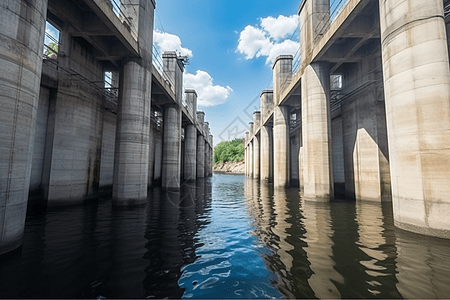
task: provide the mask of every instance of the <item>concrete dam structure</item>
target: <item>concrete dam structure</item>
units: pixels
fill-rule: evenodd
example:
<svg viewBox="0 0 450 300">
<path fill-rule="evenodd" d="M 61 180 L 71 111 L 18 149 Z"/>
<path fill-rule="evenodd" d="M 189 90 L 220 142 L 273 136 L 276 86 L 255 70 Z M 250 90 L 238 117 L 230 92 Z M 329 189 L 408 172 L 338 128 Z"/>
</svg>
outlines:
<svg viewBox="0 0 450 300">
<path fill-rule="evenodd" d="M 183 90 L 183 73 L 186 60 L 175 52 L 166 52 L 160 57 L 153 45 L 153 31 L 155 2 L 151 0 L 5 0 L 0 3 L 0 227 L 0 255 L 21 246 L 29 198 L 48 206 L 79 204 L 87 200 L 97 199 L 102 191 L 111 193 L 113 206 L 124 206 L 144 203 L 148 199 L 147 189 L 154 185 L 161 185 L 163 189 L 179 189 L 182 181 L 212 176 L 213 139 L 203 111 L 197 111 L 197 94 L 195 90 Z M 46 21 L 59 30 L 59 39 L 53 48 L 43 42 L 46 32 Z"/>
<path fill-rule="evenodd" d="M 329 201 L 336 197 L 345 197 L 361 201 L 392 202 L 395 226 L 405 230 L 450 239 L 450 79 L 449 66 L 450 0 L 348 0 L 338 9 L 328 0 L 303 0 L 299 6 L 301 58 L 295 61 L 291 55 L 279 55 L 273 66 L 273 90 L 263 90 L 260 97 L 260 111 L 256 111 L 245 140 L 246 175 L 262 181 L 272 181 L 276 189 L 299 185 L 301 197 L 308 201 Z"/>
</svg>

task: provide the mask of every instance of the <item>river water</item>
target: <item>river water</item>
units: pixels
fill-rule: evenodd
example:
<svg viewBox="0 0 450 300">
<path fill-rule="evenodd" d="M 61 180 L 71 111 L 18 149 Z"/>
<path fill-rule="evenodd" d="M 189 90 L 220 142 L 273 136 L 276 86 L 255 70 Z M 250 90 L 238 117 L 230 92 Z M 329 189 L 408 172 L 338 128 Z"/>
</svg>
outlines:
<svg viewBox="0 0 450 300">
<path fill-rule="evenodd" d="M 279 190 L 240 175 L 216 174 L 211 178 L 183 185 L 180 192 L 153 190 L 146 205 L 124 209 L 113 209 L 109 199 L 83 205 L 44 211 L 31 207 L 28 213 L 23 246 L 20 251 L 0 257 L 0 298 L 245 298 L 450 298 L 450 241 L 409 233 L 393 227 L 392 210 L 389 204 L 359 203 L 342 200 L 325 203 L 303 202 L 297 189 Z"/>
</svg>

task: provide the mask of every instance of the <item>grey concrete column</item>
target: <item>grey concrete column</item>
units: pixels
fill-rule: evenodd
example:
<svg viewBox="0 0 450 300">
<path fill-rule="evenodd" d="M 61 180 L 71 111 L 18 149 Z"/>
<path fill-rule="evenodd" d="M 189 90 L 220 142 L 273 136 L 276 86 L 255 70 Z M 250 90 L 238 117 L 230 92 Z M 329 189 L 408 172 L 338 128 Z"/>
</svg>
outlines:
<svg viewBox="0 0 450 300">
<path fill-rule="evenodd" d="M 0 12 L 0 19 L 4 20 L 0 29 L 0 54 L 0 83 L 2 90 L 0 97 L 1 108 L 0 113 L 0 221 L 0 254 L 13 250 L 21 245 L 24 228 L 32 163 L 34 137 L 40 86 L 43 46 L 47 8 L 47 0 L 28 1 L 19 0 L 2 5 Z"/>
<path fill-rule="evenodd" d="M 161 125 L 158 129 L 157 128 L 155 139 L 155 148 L 154 169 L 153 180 L 155 185 L 160 185 L 161 183 L 162 169 L 163 147 L 163 121 Z"/>
<path fill-rule="evenodd" d="M 185 128 L 185 148 L 184 171 L 184 180 L 195 180 L 197 176 L 196 177 L 196 173 L 197 165 L 196 167 L 197 145 L 197 130 L 195 125 L 187 125 Z"/>
<path fill-rule="evenodd" d="M 299 155 L 300 143 L 301 135 L 296 132 L 296 134 L 291 138 L 290 139 L 290 185 L 298 187 L 299 185 Z"/>
<path fill-rule="evenodd" d="M 249 143 L 249 177 L 252 178 L 253 178 L 253 173 L 254 169 L 253 164 L 254 159 L 253 148 L 253 138 Z"/>
<path fill-rule="evenodd" d="M 164 71 L 170 75 L 174 80 L 175 84 L 175 103 L 171 104 L 165 106 L 164 119 L 163 157 L 162 164 L 162 173 L 161 184 L 163 189 L 177 189 L 180 187 L 181 171 L 181 125 L 182 112 L 181 112 L 183 92 L 182 88 L 184 67 L 182 58 L 178 56 L 175 51 L 166 51 L 163 55 Z"/>
<path fill-rule="evenodd" d="M 383 67 L 387 121 L 394 218 L 395 225 L 403 229 L 424 234 L 450 238 L 450 153 L 449 149 L 450 133 L 450 85 L 449 62 L 445 24 L 443 16 L 443 1 L 399 0 L 382 0 L 380 4 L 380 21 Z"/>
<path fill-rule="evenodd" d="M 115 146 L 115 154 L 112 203 L 117 206 L 130 205 L 147 201 L 149 144 L 151 101 L 152 64 L 154 5 L 152 0 L 139 0 L 138 35 L 139 48 L 141 59 L 125 61 L 123 62 L 119 79 L 119 99 Z"/>
<path fill-rule="evenodd" d="M 289 180 L 290 176 L 289 171 L 289 128 L 290 112 L 290 108 L 286 106 L 276 106 L 274 109 L 274 114 L 273 141 L 274 147 L 273 151 L 274 159 L 274 187 L 289 187 Z"/>
<path fill-rule="evenodd" d="M 197 94 L 195 90 L 191 89 L 187 89 L 186 91 L 185 89 L 186 98 L 186 102 L 190 110 L 191 109 L 192 109 L 191 113 L 194 120 L 194 122 L 195 122 L 197 115 Z"/>
<path fill-rule="evenodd" d="M 304 197 L 306 200 L 323 201 L 328 201 L 334 197 L 334 193 L 331 163 L 331 138 L 330 97 L 330 83 L 329 66 L 328 62 L 317 62 L 306 67 L 302 80 L 302 128 L 303 150 L 302 148 L 303 162 Z"/>
<path fill-rule="evenodd" d="M 280 104 L 280 96 L 282 87 L 286 82 L 292 75 L 292 69 L 293 55 L 281 55 L 276 58 L 273 67 L 273 108 Z M 270 97 L 270 95 L 267 96 Z"/>
<path fill-rule="evenodd" d="M 208 165 L 209 159 L 208 154 L 209 142 L 208 144 L 209 128 L 209 124 L 208 122 L 204 122 L 203 131 L 204 129 L 204 137 L 205 145 L 204 149 L 205 153 L 204 158 L 205 159 L 204 164 L 204 175 L 205 177 L 209 177 L 209 172 Z"/>
<path fill-rule="evenodd" d="M 181 155 L 181 106 L 174 104 L 165 107 L 164 118 L 164 128 L 163 149 L 162 172 L 162 187 L 165 189 L 176 189 L 180 187 Z"/>
<path fill-rule="evenodd" d="M 263 123 L 264 121 L 273 107 L 273 90 L 263 90 L 260 96 L 261 115 L 261 119 Z M 263 125 L 265 124 L 260 124 Z"/>
<path fill-rule="evenodd" d="M 245 163 L 245 175 L 248 176 L 248 164 L 249 166 L 248 155 L 249 149 L 248 144 L 248 140 L 249 132 L 246 132 L 245 135 L 244 143 L 245 149 L 245 155 L 244 159 Z"/>
<path fill-rule="evenodd" d="M 261 127 L 260 134 L 260 175 L 261 181 L 269 181 L 273 178 L 271 174 L 273 173 L 273 169 L 271 169 L 273 166 L 273 153 L 271 153 L 272 149 L 271 145 L 272 141 L 272 127 L 268 125 Z"/>
<path fill-rule="evenodd" d="M 151 70 L 144 67 L 133 61 L 129 61 L 123 64 L 120 80 L 120 93 L 117 120 L 115 152 L 113 195 L 113 205 L 130 205 L 143 202 L 147 200 L 149 140 L 150 126 Z"/>
<path fill-rule="evenodd" d="M 154 185 L 153 184 L 154 174 L 155 154 L 156 137 L 157 131 L 157 124 L 156 124 L 152 122 L 150 126 L 149 147 L 148 171 L 148 188 L 149 188 Z"/>
<path fill-rule="evenodd" d="M 301 62 L 303 64 L 308 64 L 312 58 L 312 51 L 317 40 L 328 28 L 328 24 L 330 17 L 330 0 L 304 0 L 300 5 L 299 10 L 300 22 L 302 29 L 300 33 L 301 53 L 302 53 Z"/>
<path fill-rule="evenodd" d="M 213 162 L 214 154 L 214 150 L 213 135 L 210 134 L 209 138 L 210 144 L 210 163 L 209 168 L 210 176 L 214 175 L 213 174 Z"/>
<path fill-rule="evenodd" d="M 202 134 L 198 134 L 197 139 L 197 149 L 196 164 L 197 168 L 196 172 L 197 178 L 204 178 L 205 176 L 205 170 L 204 166 L 205 158 L 205 141 Z"/>
<path fill-rule="evenodd" d="M 259 134 L 258 134 L 254 136 L 253 143 L 253 168 L 254 166 L 253 173 L 253 178 L 260 180 L 260 139 Z"/>
</svg>

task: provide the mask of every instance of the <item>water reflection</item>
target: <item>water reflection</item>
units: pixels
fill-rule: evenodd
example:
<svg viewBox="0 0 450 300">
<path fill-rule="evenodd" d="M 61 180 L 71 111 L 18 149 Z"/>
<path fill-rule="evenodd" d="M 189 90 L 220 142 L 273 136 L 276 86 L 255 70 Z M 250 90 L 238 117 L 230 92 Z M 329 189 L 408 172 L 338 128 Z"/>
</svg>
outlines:
<svg viewBox="0 0 450 300">
<path fill-rule="evenodd" d="M 389 203 L 356 202 L 339 200 L 329 203 L 319 203 L 302 200 L 296 189 L 278 190 L 267 184 L 255 184 L 253 179 L 246 179 L 246 201 L 249 214 L 254 220 L 254 233 L 270 252 L 262 254 L 267 268 L 277 276 L 274 286 L 287 298 L 418 298 L 442 298 L 450 294 L 450 241 L 412 234 L 395 228 L 393 224 L 392 209 Z"/>
<path fill-rule="evenodd" d="M 31 210 L 27 217 L 24 241 L 21 251 L 0 257 L 0 298 L 272 298 L 403 298 L 444 298 L 450 296 L 450 241 L 408 233 L 394 227 L 391 204 L 341 201 L 322 203 L 303 201 L 297 189 L 279 190 L 272 186 L 243 176 L 216 174 L 214 177 L 183 185 L 180 191 L 162 191 L 156 188 L 150 192 L 148 203 L 140 207 L 113 209 L 109 199 L 81 206 L 62 208 L 52 211 Z"/>
<path fill-rule="evenodd" d="M 344 277 L 333 268 L 336 264 L 333 258 L 333 252 L 332 247 L 334 244 L 331 238 L 335 232 L 332 228 L 330 209 L 330 204 L 318 202 L 302 201 L 301 206 L 304 218 L 304 226 L 306 231 L 304 239 L 307 245 L 304 249 L 307 253 L 307 258 L 310 263 L 310 268 L 313 273 L 308 280 L 308 282 L 317 298 L 339 298 L 342 296 L 334 283 L 344 284 Z"/>
</svg>

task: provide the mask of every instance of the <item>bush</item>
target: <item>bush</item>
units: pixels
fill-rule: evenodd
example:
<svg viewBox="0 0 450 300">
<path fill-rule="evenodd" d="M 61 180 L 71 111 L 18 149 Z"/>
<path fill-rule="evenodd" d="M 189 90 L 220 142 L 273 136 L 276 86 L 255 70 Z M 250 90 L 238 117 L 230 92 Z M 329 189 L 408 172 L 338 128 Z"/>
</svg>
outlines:
<svg viewBox="0 0 450 300">
<path fill-rule="evenodd" d="M 244 151 L 245 149 L 243 143 L 243 139 L 235 139 L 232 141 L 228 141 L 220 142 L 214 149 L 214 165 L 221 162 L 234 161 L 240 161 L 244 159 Z"/>
</svg>

